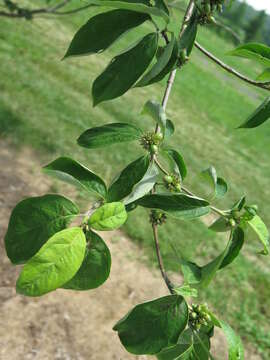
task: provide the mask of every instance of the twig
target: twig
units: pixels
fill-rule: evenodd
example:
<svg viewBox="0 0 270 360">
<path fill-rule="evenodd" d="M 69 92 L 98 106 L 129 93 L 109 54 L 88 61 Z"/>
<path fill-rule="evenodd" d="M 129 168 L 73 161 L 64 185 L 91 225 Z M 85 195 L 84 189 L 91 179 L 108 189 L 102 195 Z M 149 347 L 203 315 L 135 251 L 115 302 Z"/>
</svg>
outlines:
<svg viewBox="0 0 270 360">
<path fill-rule="evenodd" d="M 24 8 L 17 7 L 15 11 L 13 12 L 0 11 L 0 16 L 4 17 L 15 18 L 28 18 L 26 19 L 32 18 L 37 15 L 43 14 L 58 15 L 67 15 L 76 13 L 84 10 L 90 7 L 97 6 L 93 4 L 91 4 L 85 5 L 81 7 L 65 11 L 59 11 L 57 10 L 61 9 L 71 2 L 71 0 L 66 0 L 53 7 L 41 8 L 36 9 L 32 10 Z"/>
<path fill-rule="evenodd" d="M 160 249 L 158 234 L 158 230 L 157 225 L 153 223 L 152 225 L 157 257 L 159 265 L 160 270 L 163 278 L 171 294 L 173 294 L 173 290 L 174 286 L 170 280 L 165 270 Z M 165 111 L 167 105 L 176 74 L 176 69 L 170 73 L 167 84 L 162 101 L 162 106 Z M 189 4 L 186 11 L 182 24 L 180 32 L 179 37 L 181 37 L 183 33 L 192 14 L 194 7 L 194 1 L 190 0 Z M 157 124 L 156 129 L 156 133 L 160 132 L 160 128 Z M 163 33 L 163 37 L 165 38 L 165 41 L 169 41 L 166 38 L 166 33 Z M 155 188 L 153 188 L 152 193 L 155 194 Z M 152 160 L 157 161 L 153 155 Z"/>
<path fill-rule="evenodd" d="M 226 64 L 214 55 L 207 50 L 201 45 L 196 41 L 195 44 L 196 48 L 213 61 L 218 65 L 228 72 L 240 79 L 250 84 L 263 89 L 270 91 L 270 82 L 259 82 L 251 79 L 242 74 L 228 65 Z"/>
</svg>

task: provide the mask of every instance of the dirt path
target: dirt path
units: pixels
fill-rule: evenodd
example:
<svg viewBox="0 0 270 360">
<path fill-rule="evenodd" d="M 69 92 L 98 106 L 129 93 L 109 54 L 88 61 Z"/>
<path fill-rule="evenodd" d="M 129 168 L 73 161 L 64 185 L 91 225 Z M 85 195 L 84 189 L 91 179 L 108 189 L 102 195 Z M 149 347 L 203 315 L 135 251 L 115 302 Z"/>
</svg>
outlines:
<svg viewBox="0 0 270 360">
<path fill-rule="evenodd" d="M 39 163 L 31 151 L 26 149 L 17 152 L 5 143 L 0 141 L 0 290 L 0 360 L 91 360 L 97 360 L 150 359 L 152 357 L 140 356 L 136 357 L 128 354 L 122 347 L 116 334 L 111 330 L 116 321 L 137 303 L 168 294 L 157 270 L 150 269 L 139 260 L 145 255 L 121 232 L 105 233 L 105 239 L 112 253 L 112 270 L 110 278 L 103 286 L 95 290 L 87 292 L 73 292 L 62 290 L 58 290 L 40 298 L 27 298 L 15 294 L 14 286 L 20 268 L 12 266 L 5 255 L 2 239 L 5 233 L 10 212 L 16 203 L 24 197 L 44 194 L 50 187 L 50 180 L 41 175 Z M 225 342 L 223 337 L 218 336 L 213 347 L 214 352 L 218 349 L 219 355 L 218 359 L 225 358 Z M 246 358 L 255 360 L 260 358 L 251 355 Z M 220 356 L 220 351 L 224 352 L 224 357 Z"/>
</svg>

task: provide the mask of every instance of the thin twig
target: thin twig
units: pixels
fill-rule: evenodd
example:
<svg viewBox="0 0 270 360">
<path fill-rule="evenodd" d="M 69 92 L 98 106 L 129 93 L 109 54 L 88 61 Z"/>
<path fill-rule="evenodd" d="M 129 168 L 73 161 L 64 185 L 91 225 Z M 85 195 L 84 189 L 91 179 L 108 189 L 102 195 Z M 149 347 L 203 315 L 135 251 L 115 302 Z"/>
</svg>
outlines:
<svg viewBox="0 0 270 360">
<path fill-rule="evenodd" d="M 240 79 L 250 84 L 263 89 L 270 91 L 270 82 L 259 82 L 251 79 L 242 74 L 228 65 L 226 64 L 214 55 L 207 50 L 201 45 L 196 41 L 195 44 L 196 48 L 213 61 L 218 65 L 228 72 Z"/>
<path fill-rule="evenodd" d="M 37 15 L 43 14 L 58 15 L 68 15 L 76 13 L 84 10 L 90 7 L 97 6 L 93 4 L 91 4 L 85 5 L 81 7 L 65 11 L 59 11 L 59 9 L 61 9 L 71 2 L 71 0 L 66 0 L 53 7 L 42 8 L 34 9 L 32 10 L 18 7 L 15 12 L 12 12 L 0 11 L 0 16 L 12 18 L 24 18 L 29 17 L 31 18 Z"/>
<path fill-rule="evenodd" d="M 163 278 L 171 294 L 173 294 L 173 290 L 174 286 L 170 280 L 165 270 L 160 249 L 158 234 L 158 229 L 157 225 L 153 223 L 152 225 L 157 257 L 159 265 L 160 270 Z M 176 69 L 170 73 L 167 84 L 162 101 L 162 106 L 165 111 L 167 105 L 172 88 L 175 79 L 176 73 Z M 182 24 L 180 32 L 179 37 L 181 37 L 183 33 L 192 14 L 194 7 L 194 1 L 190 0 L 189 4 L 186 11 Z M 156 129 L 156 133 L 160 133 L 160 128 L 157 124 Z M 164 36 L 166 42 L 169 40 L 166 37 L 166 33 L 163 33 L 163 38 Z M 152 188 L 152 194 L 156 193 L 155 192 L 155 188 Z M 153 155 L 152 160 L 156 161 L 155 155 L 154 157 Z"/>
</svg>

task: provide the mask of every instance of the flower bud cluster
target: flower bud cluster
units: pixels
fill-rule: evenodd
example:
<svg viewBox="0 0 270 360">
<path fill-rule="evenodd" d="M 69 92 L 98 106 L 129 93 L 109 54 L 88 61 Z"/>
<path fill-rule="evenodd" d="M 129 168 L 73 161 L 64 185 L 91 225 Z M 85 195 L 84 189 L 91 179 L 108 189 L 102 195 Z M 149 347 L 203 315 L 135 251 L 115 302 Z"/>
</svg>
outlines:
<svg viewBox="0 0 270 360">
<path fill-rule="evenodd" d="M 180 177 L 176 174 L 172 173 L 172 174 L 165 175 L 163 178 L 163 183 L 164 181 L 165 186 L 169 191 L 174 192 L 180 192 L 181 190 L 181 182 Z"/>
<path fill-rule="evenodd" d="M 203 0 L 200 5 L 199 7 L 200 13 L 198 17 L 198 20 L 201 25 L 213 23 L 215 23 L 214 13 L 215 11 L 219 12 L 223 12 L 223 8 L 224 0 Z"/>
<path fill-rule="evenodd" d="M 163 139 L 163 135 L 160 133 L 155 133 L 148 132 L 141 137 L 140 142 L 140 143 L 143 147 L 145 149 L 150 152 L 150 153 L 155 154 L 158 152 L 158 148 Z"/>
<path fill-rule="evenodd" d="M 210 318 L 208 306 L 205 302 L 205 304 L 198 305 L 196 304 L 192 304 L 189 315 L 189 322 L 191 327 L 196 330 L 200 330 L 201 326 L 207 326 L 211 325 L 211 316 Z"/>
<path fill-rule="evenodd" d="M 165 223 L 167 219 L 167 218 L 166 214 L 160 211 L 154 210 L 152 210 L 150 214 L 150 219 L 149 219 L 151 224 L 157 225 L 161 225 Z"/>
</svg>

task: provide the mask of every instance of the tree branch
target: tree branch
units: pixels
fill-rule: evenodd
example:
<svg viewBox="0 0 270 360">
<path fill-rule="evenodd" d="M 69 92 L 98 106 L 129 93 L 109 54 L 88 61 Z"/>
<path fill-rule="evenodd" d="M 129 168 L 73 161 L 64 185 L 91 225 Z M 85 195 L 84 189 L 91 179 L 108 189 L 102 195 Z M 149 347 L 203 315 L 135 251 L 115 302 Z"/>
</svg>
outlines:
<svg viewBox="0 0 270 360">
<path fill-rule="evenodd" d="M 77 8 L 65 11 L 59 11 L 59 9 L 61 9 L 67 5 L 72 1 L 70 0 L 65 0 L 54 6 L 53 7 L 41 8 L 31 10 L 29 9 L 17 7 L 16 8 L 13 12 L 0 11 L 0 16 L 4 17 L 15 18 L 22 18 L 31 19 L 35 16 L 40 14 L 61 15 L 67 15 L 76 13 L 84 10 L 90 7 L 97 6 L 93 4 L 90 4 Z"/>
<path fill-rule="evenodd" d="M 158 226 L 152 222 L 153 234 L 155 243 L 157 259 L 158 259 L 159 267 L 163 278 L 171 294 L 173 294 L 173 290 L 174 286 L 170 280 L 165 270 L 160 249 L 158 234 Z M 167 84 L 163 97 L 162 102 L 162 106 L 165 111 L 169 98 L 175 78 L 177 70 L 175 68 L 170 74 L 168 79 Z M 179 36 L 180 39 L 187 25 L 187 23 L 191 17 L 194 7 L 194 0 L 190 0 L 183 20 Z M 158 133 L 160 132 L 160 128 L 157 124 L 155 132 Z M 163 36 L 166 42 L 169 40 L 164 32 Z M 155 192 L 155 188 L 153 188 L 152 193 L 153 195 Z M 155 161 L 155 155 L 151 159 Z"/>
<path fill-rule="evenodd" d="M 197 49 L 205 55 L 211 60 L 228 72 L 233 75 L 245 82 L 254 86 L 270 91 L 270 82 L 259 82 L 251 79 L 242 74 L 228 65 L 226 64 L 214 55 L 207 50 L 196 41 L 195 40 L 195 45 Z"/>
</svg>

